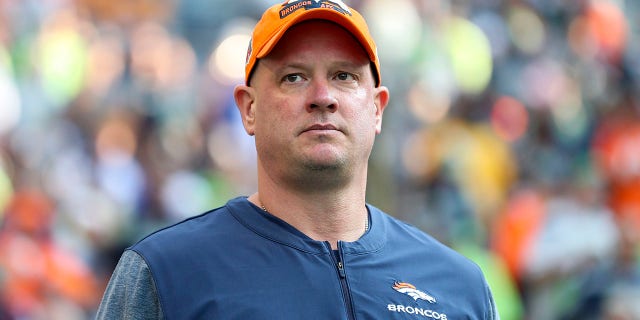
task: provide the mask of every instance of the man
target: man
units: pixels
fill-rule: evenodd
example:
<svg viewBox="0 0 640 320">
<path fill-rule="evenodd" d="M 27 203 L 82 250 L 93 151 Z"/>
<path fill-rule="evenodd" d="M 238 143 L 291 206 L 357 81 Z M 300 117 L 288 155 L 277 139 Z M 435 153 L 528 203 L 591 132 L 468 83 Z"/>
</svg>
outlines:
<svg viewBox="0 0 640 320">
<path fill-rule="evenodd" d="M 124 253 L 107 289 L 97 318 L 237 319 L 497 319 L 491 294 L 479 267 L 415 228 L 398 221 L 365 202 L 367 164 L 375 137 L 381 130 L 382 115 L 389 98 L 388 89 L 382 85 L 376 47 L 360 14 L 338 1 L 308 1 L 292 1 L 270 7 L 256 25 L 247 57 L 245 84 L 236 87 L 234 94 L 247 133 L 255 137 L 258 160 L 258 191 L 250 196 L 233 199 L 224 206 L 157 232 L 135 244 Z"/>
</svg>

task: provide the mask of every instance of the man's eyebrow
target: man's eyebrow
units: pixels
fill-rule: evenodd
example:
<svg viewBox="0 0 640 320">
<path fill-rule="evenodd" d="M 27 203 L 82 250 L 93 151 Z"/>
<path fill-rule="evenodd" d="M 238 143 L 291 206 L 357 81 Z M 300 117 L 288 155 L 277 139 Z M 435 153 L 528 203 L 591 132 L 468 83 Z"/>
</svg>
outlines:
<svg viewBox="0 0 640 320">
<path fill-rule="evenodd" d="M 276 74 L 285 73 L 289 70 L 297 70 L 306 71 L 312 68 L 309 64 L 304 61 L 286 61 L 284 62 L 276 62 L 266 63 L 267 67 L 272 73 Z M 369 60 L 358 61 L 342 60 L 338 60 L 330 63 L 330 69 L 339 69 L 354 70 L 359 69 L 365 67 L 369 67 Z"/>
<path fill-rule="evenodd" d="M 338 67 L 354 69 L 361 68 L 369 65 L 369 61 L 367 60 L 359 62 L 349 61 L 350 60 L 345 60 L 343 61 L 338 61 L 333 64 L 337 67 Z"/>
<path fill-rule="evenodd" d="M 294 61 L 292 62 L 286 62 L 281 64 L 278 68 L 279 69 L 306 69 L 310 68 L 303 62 L 300 62 Z"/>
</svg>

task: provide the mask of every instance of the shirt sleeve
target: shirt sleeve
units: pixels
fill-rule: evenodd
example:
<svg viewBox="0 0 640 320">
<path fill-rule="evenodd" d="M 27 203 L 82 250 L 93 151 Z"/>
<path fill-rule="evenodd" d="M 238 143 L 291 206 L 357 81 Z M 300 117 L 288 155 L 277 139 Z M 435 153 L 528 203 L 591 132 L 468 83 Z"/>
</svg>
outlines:
<svg viewBox="0 0 640 320">
<path fill-rule="evenodd" d="M 100 305 L 98 309 L 96 319 L 100 320 L 105 319 L 162 319 L 163 315 L 154 281 L 148 266 L 144 259 L 137 253 L 131 250 L 127 250 L 122 255 L 111 277 L 106 289 Z"/>
</svg>

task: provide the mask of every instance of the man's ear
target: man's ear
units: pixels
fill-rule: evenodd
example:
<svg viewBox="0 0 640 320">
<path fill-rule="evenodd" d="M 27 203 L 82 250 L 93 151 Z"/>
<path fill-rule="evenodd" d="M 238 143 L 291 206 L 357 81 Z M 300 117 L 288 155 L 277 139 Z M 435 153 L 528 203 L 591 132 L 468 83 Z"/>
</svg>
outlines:
<svg viewBox="0 0 640 320">
<path fill-rule="evenodd" d="M 240 112 L 242 120 L 245 130 L 249 135 L 253 136 L 255 133 L 255 107 L 255 89 L 251 87 L 244 85 L 237 85 L 234 90 L 234 98 L 237 106 Z"/>
<path fill-rule="evenodd" d="M 389 101 L 389 89 L 383 86 L 380 86 L 375 89 L 376 91 L 374 98 L 375 111 L 376 121 L 376 133 L 379 134 L 382 129 L 382 116 L 385 109 Z"/>
</svg>

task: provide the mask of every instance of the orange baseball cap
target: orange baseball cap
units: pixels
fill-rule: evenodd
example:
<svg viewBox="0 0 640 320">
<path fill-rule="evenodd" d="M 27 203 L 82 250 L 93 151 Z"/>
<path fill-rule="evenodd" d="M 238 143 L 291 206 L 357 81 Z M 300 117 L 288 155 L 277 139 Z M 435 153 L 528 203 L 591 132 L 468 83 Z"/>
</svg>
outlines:
<svg viewBox="0 0 640 320">
<path fill-rule="evenodd" d="M 326 20 L 333 22 L 343 27 L 355 37 L 366 51 L 374 68 L 374 76 L 378 87 L 381 82 L 381 77 L 376 45 L 370 33 L 365 20 L 360 13 L 344 4 L 341 0 L 289 0 L 281 4 L 277 4 L 267 9 L 254 29 L 247 53 L 245 71 L 245 83 L 248 84 L 257 60 L 268 55 L 289 28 L 303 21 L 315 19 Z"/>
</svg>

